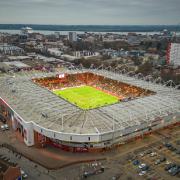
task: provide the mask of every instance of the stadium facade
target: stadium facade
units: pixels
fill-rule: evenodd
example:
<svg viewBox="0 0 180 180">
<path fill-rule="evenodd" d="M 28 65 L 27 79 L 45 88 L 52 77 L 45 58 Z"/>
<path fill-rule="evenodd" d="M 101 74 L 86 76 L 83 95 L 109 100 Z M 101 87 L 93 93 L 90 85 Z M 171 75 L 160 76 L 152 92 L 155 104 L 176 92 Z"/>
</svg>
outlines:
<svg viewBox="0 0 180 180">
<path fill-rule="evenodd" d="M 137 77 L 132 77 L 115 72 L 111 72 L 104 70 L 86 70 L 66 70 L 54 73 L 30 72 L 23 72 L 15 74 L 15 76 L 11 76 L 7 75 L 0 77 L 0 113 L 6 118 L 8 123 L 12 128 L 15 131 L 19 132 L 24 139 L 25 144 L 28 146 L 43 146 L 49 144 L 60 148 L 64 150 L 75 152 L 82 152 L 100 150 L 124 143 L 133 138 L 138 137 L 164 127 L 174 124 L 178 124 L 180 121 L 180 94 L 179 90 L 171 86 L 172 83 L 164 85 L 149 81 L 145 81 L 136 76 Z M 96 76 L 103 77 L 110 80 L 111 83 L 115 81 L 129 86 L 128 87 L 135 87 L 135 89 L 140 89 L 141 93 L 136 96 L 125 98 L 117 103 L 87 110 L 84 110 L 52 93 L 51 88 L 55 88 L 52 86 L 44 87 L 36 82 L 37 80 L 57 77 L 64 78 L 64 74 L 71 75 L 77 75 L 83 73 L 90 73 Z M 125 97 L 129 92 L 129 90 L 124 94 Z"/>
</svg>

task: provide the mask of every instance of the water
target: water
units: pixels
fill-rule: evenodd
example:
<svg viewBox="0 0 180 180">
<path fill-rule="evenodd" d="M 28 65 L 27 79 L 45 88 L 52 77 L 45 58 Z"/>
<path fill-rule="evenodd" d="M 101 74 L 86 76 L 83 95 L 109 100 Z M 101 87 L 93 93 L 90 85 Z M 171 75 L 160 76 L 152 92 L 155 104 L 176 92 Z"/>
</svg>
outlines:
<svg viewBox="0 0 180 180">
<path fill-rule="evenodd" d="M 55 34 L 53 33 L 58 32 L 62 35 L 68 35 L 69 32 L 72 32 L 70 31 L 54 31 L 38 30 L 34 30 L 33 32 L 42 34 L 46 35 Z M 0 33 L 4 33 L 15 34 L 19 34 L 22 32 L 19 30 L 12 30 L 0 29 Z M 117 34 L 126 35 L 130 32 L 91 32 L 89 33 L 103 34 L 110 33 Z M 145 35 L 150 35 L 159 34 L 162 32 L 158 31 L 160 32 L 156 31 L 158 32 L 136 32 L 134 33 Z M 79 31 L 74 31 L 78 34 L 82 34 L 85 32 Z M 175 33 L 178 35 L 180 35 L 180 32 Z"/>
<path fill-rule="evenodd" d="M 165 29 L 169 30 L 170 31 L 179 31 L 180 33 L 180 25 L 143 25 L 145 26 L 139 25 L 97 25 L 47 25 L 29 24 L 0 24 L 0 29 L 18 30 L 22 28 L 27 26 L 30 27 L 35 30 L 55 31 L 79 31 L 86 32 L 84 31 L 93 32 L 147 32 L 162 31 Z"/>
<path fill-rule="evenodd" d="M 34 28 L 34 32 L 41 33 L 47 35 L 52 34 L 55 32 L 60 32 L 61 35 L 67 35 L 69 31 L 74 31 L 78 33 L 79 34 L 81 34 L 85 32 L 90 32 L 99 33 L 103 34 L 108 32 L 111 33 L 122 34 L 126 34 L 129 32 L 135 32 L 139 34 L 143 34 L 143 35 L 147 34 L 149 35 L 158 34 L 164 30 L 165 29 L 166 29 L 172 32 L 178 32 L 176 33 L 180 35 L 180 25 L 150 25 L 146 26 L 134 25 L 110 26 L 104 25 L 43 25 L 25 24 L 0 24 L 0 32 L 6 32 L 12 34 L 20 34 L 20 29 L 27 26 L 32 28 L 33 30 Z"/>
</svg>

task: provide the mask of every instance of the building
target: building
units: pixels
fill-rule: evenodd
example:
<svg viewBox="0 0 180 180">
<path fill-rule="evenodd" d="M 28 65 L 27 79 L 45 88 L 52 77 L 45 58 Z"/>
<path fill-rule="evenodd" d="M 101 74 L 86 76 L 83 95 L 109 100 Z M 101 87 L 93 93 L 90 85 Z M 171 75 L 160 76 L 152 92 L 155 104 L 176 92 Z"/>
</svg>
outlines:
<svg viewBox="0 0 180 180">
<path fill-rule="evenodd" d="M 20 55 L 24 54 L 24 50 L 23 49 L 16 46 L 11 45 L 4 43 L 2 44 L 0 44 L 0 53 L 4 54 L 5 55 Z"/>
<path fill-rule="evenodd" d="M 58 39 L 59 39 L 61 35 L 60 32 L 54 32 L 55 38 Z"/>
<path fill-rule="evenodd" d="M 85 51 L 77 51 L 73 52 L 73 54 L 74 56 L 79 58 L 84 57 L 92 57 L 97 56 L 100 54 L 98 52 L 83 50 Z"/>
<path fill-rule="evenodd" d="M 69 41 L 72 42 L 76 42 L 77 40 L 77 33 L 75 32 L 69 32 L 69 36 L 67 37 L 69 37 Z"/>
<path fill-rule="evenodd" d="M 128 33 L 127 38 L 127 42 L 129 45 L 136 46 L 140 44 L 141 42 L 141 37 L 135 33 Z"/>
<path fill-rule="evenodd" d="M 17 165 L 4 160 L 3 158 L 0 158 L 0 179 L 5 180 L 10 180 L 21 179 L 21 174 L 20 167 L 17 166 Z"/>
<path fill-rule="evenodd" d="M 167 51 L 167 60 L 166 60 L 168 65 L 179 66 L 180 66 L 180 43 L 170 43 L 168 48 Z"/>
<path fill-rule="evenodd" d="M 63 52 L 58 49 L 60 48 L 48 48 L 47 51 L 48 53 L 54 56 L 58 56 L 59 57 L 63 55 Z"/>
<path fill-rule="evenodd" d="M 15 71 L 15 69 L 19 70 L 23 69 L 30 68 L 30 66 L 20 61 L 10 61 L 6 62 L 2 62 L 8 66 L 10 67 L 8 68 L 13 68 Z"/>
<path fill-rule="evenodd" d="M 136 137 L 140 137 L 151 132 L 170 125 L 180 123 L 180 101 L 179 90 L 172 87 L 140 80 L 136 77 L 130 77 L 126 75 L 110 72 L 105 70 L 87 69 L 75 70 L 65 69 L 60 72 L 31 72 L 17 73 L 13 76 L 5 75 L 0 77 L 0 112 L 5 118 L 11 128 L 22 136 L 26 145 L 44 147 L 46 144 L 54 146 L 67 151 L 78 152 L 83 152 L 100 151 L 118 145 L 122 144 Z M 87 110 L 85 111 L 77 106 L 53 94 L 51 89 L 63 83 L 76 86 L 80 82 L 89 82 L 90 84 L 99 85 L 100 81 L 104 81 L 105 88 L 111 88 L 112 93 L 115 93 L 118 89 L 120 93 L 125 93 L 127 97 L 117 103 Z M 120 83 L 122 88 L 118 88 L 114 85 L 119 85 Z M 37 82 L 42 82 L 42 84 L 37 84 Z"/>
<path fill-rule="evenodd" d="M 23 27 L 21 30 L 21 34 L 27 35 L 33 33 L 33 29 L 29 27 Z"/>
</svg>

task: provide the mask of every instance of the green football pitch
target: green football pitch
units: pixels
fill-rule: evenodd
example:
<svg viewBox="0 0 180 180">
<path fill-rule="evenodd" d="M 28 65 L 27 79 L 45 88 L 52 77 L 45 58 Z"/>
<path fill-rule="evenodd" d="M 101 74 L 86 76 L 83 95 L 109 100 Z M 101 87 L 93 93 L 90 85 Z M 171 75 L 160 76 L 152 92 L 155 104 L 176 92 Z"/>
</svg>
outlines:
<svg viewBox="0 0 180 180">
<path fill-rule="evenodd" d="M 113 96 L 89 86 L 83 86 L 79 87 L 74 87 L 61 90 L 54 90 L 53 93 L 75 105 L 76 105 L 81 108 L 86 110 L 104 106 L 107 105 L 113 104 L 117 102 L 118 102 L 118 98 L 114 96 Z"/>
</svg>

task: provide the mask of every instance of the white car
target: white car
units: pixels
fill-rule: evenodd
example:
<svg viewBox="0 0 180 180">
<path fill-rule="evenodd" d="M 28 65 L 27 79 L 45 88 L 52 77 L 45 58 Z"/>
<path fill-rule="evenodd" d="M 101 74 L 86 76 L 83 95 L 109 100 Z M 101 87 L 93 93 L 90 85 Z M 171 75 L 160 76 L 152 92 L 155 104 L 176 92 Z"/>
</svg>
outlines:
<svg viewBox="0 0 180 180">
<path fill-rule="evenodd" d="M 8 130 L 9 130 L 9 128 L 8 124 L 4 124 L 5 129 Z"/>
<path fill-rule="evenodd" d="M 150 157 L 153 157 L 157 155 L 157 153 L 156 152 L 152 152 L 150 155 Z"/>
<path fill-rule="evenodd" d="M 24 172 L 25 171 L 21 169 L 20 172 L 21 172 L 21 176 L 24 178 L 27 178 L 29 176 Z"/>
<path fill-rule="evenodd" d="M 141 171 L 139 174 L 139 176 L 142 176 L 146 174 L 146 171 Z"/>
<path fill-rule="evenodd" d="M 146 154 L 143 153 L 138 154 L 142 157 Z"/>
<path fill-rule="evenodd" d="M 165 164 L 167 165 L 173 163 L 167 160 Z"/>
<path fill-rule="evenodd" d="M 5 129 L 4 125 L 1 125 L 1 130 L 4 131 L 5 131 Z"/>
<path fill-rule="evenodd" d="M 2 125 L 1 126 L 1 130 L 4 131 L 9 129 L 9 126 L 6 124 Z"/>
<path fill-rule="evenodd" d="M 146 164 L 143 163 L 138 166 L 140 169 L 141 169 L 147 166 L 146 165 Z"/>
</svg>

